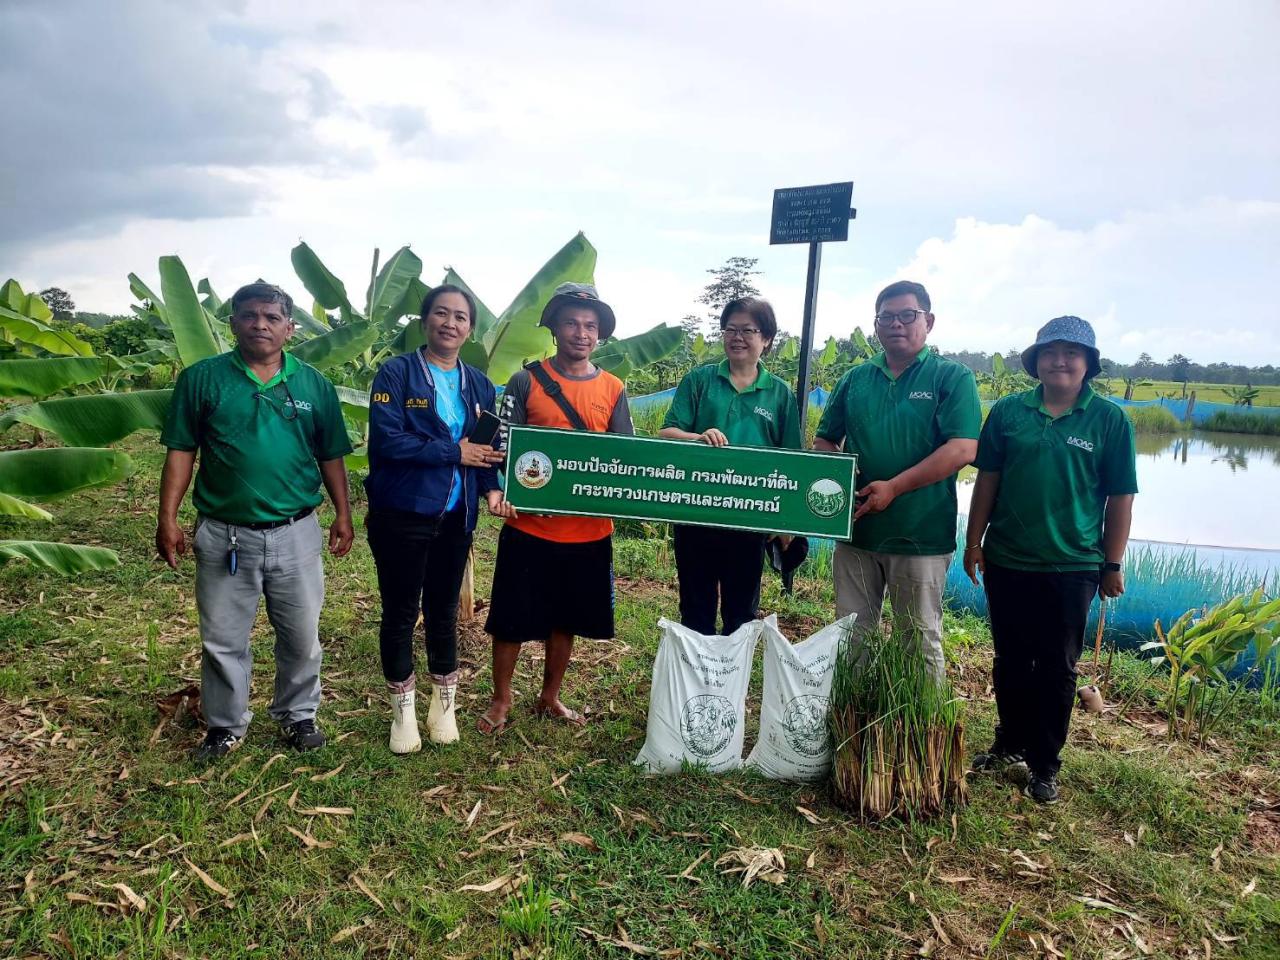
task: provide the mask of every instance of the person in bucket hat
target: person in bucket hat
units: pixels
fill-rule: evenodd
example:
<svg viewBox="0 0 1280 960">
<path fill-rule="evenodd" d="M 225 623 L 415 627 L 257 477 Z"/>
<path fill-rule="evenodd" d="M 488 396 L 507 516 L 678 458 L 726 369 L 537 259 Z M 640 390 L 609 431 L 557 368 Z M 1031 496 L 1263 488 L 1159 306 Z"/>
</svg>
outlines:
<svg viewBox="0 0 1280 960">
<path fill-rule="evenodd" d="M 1093 597 L 1114 598 L 1125 591 L 1121 562 L 1127 544 L 1137 483 L 1134 431 L 1123 409 L 1093 391 L 1088 382 L 1101 370 L 1093 327 L 1078 317 L 1064 315 L 1042 326 L 1034 343 L 1022 353 L 1023 366 L 1040 383 L 1032 390 L 997 401 L 981 432 L 975 465 L 979 468 L 970 509 L 963 566 L 976 586 L 981 573 L 994 643 L 993 678 L 999 719 L 991 748 L 973 759 L 975 771 L 1014 771 L 1027 779 L 1025 793 L 1037 802 L 1050 803 L 1058 799 L 1057 776 L 1076 692 L 1076 666 Z"/>
<path fill-rule="evenodd" d="M 597 517 L 521 515 L 504 498 L 489 508 L 493 514 L 507 519 L 499 536 L 486 629 L 493 639 L 493 692 L 489 705 L 476 724 L 481 733 L 498 734 L 509 725 L 508 715 L 513 703 L 512 679 L 522 642 L 542 642 L 545 647 L 543 686 L 532 712 L 535 716 L 576 725 L 585 724 L 585 716 L 560 701 L 561 686 L 571 655 L 575 636 L 610 640 L 614 635 L 611 520 Z M 503 418 L 507 423 L 625 434 L 634 433 L 624 384 L 617 377 L 595 366 L 590 359 L 599 342 L 614 334 L 615 315 L 590 284 L 566 283 L 556 288 L 539 321 L 551 331 L 556 347 L 553 357 L 527 364 L 508 381 L 503 398 Z"/>
<path fill-rule="evenodd" d="M 1087 362 L 1086 379 L 1092 379 L 1101 372 L 1100 358 L 1093 329 L 1089 323 L 1076 316 L 1062 316 L 1052 320 L 1039 330 L 1036 342 L 1022 352 L 1021 358 L 1024 369 L 1032 377 L 1038 380 L 1037 359 L 1041 347 L 1057 342 L 1075 344 L 1085 349 Z"/>
<path fill-rule="evenodd" d="M 540 318 L 539 325 L 551 329 L 554 335 L 557 317 L 561 308 L 568 306 L 586 307 L 596 314 L 598 322 L 598 339 L 602 342 L 611 338 L 616 328 L 616 319 L 612 308 L 600 299 L 595 288 L 592 284 L 567 282 L 559 285 L 545 307 Z"/>
</svg>

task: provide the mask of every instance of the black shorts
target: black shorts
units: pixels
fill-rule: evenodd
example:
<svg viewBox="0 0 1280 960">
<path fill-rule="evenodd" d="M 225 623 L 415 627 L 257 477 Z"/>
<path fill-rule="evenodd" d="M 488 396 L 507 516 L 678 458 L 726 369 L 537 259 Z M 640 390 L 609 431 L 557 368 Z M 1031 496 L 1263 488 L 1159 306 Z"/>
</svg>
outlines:
<svg viewBox="0 0 1280 960">
<path fill-rule="evenodd" d="M 614 638 L 612 536 L 583 543 L 564 543 L 538 538 L 504 524 L 499 537 L 486 630 L 499 642 L 545 641 L 553 631 L 595 639 Z"/>
</svg>

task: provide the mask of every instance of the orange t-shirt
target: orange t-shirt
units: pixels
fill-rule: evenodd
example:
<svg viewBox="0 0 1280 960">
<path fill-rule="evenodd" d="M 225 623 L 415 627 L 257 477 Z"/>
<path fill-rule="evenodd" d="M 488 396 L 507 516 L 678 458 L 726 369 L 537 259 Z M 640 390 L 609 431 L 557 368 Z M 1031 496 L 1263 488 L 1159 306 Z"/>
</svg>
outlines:
<svg viewBox="0 0 1280 960">
<path fill-rule="evenodd" d="M 549 361 L 543 361 L 542 367 L 560 386 L 565 397 L 592 432 L 609 432 L 611 424 L 616 423 L 615 409 L 624 392 L 624 385 L 617 377 L 602 369 L 590 379 L 571 379 L 559 373 Z M 612 519 L 563 515 L 542 515 L 522 514 L 505 522 L 520 531 L 547 540 L 566 543 L 582 543 L 598 540 L 610 535 L 614 529 Z M 521 370 L 512 380 L 506 390 L 522 392 L 525 385 L 517 382 L 518 378 L 529 378 L 524 402 L 524 423 L 534 426 L 574 429 L 565 414 L 529 372 Z M 629 413 L 625 421 L 630 424 Z"/>
</svg>

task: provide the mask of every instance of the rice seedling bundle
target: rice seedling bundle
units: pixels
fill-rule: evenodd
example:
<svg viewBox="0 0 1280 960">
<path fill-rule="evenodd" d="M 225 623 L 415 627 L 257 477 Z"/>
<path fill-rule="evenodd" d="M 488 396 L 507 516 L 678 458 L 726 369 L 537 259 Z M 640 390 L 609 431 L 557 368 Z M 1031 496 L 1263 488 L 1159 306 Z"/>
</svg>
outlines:
<svg viewBox="0 0 1280 960">
<path fill-rule="evenodd" d="M 949 681 L 937 683 L 928 672 L 914 636 L 873 632 L 869 637 L 850 632 L 843 636 L 832 687 L 830 720 L 835 748 L 832 782 L 836 803 L 870 821 L 894 816 L 912 819 L 938 816 L 948 804 L 962 805 L 966 798 L 964 732 L 959 701 Z"/>
</svg>

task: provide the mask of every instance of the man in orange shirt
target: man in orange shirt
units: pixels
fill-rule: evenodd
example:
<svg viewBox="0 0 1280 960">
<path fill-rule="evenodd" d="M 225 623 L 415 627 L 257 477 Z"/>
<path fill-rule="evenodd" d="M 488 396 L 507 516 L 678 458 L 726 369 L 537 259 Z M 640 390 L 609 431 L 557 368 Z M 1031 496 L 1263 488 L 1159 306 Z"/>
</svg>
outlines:
<svg viewBox="0 0 1280 960">
<path fill-rule="evenodd" d="M 606 640 L 614 637 L 612 549 L 612 520 L 592 517 L 521 515 L 504 498 L 490 511 L 507 519 L 500 534 L 486 631 L 493 636 L 493 697 L 477 726 L 482 733 L 498 733 L 505 727 L 512 700 L 511 682 L 521 642 L 533 641 L 545 643 L 544 685 L 534 709 L 535 715 L 582 725 L 585 717 L 560 702 L 560 689 L 576 635 Z M 509 423 L 630 435 L 634 433 L 624 385 L 617 377 L 596 367 L 589 359 L 600 341 L 610 338 L 616 326 L 614 313 L 589 284 L 560 284 L 539 321 L 551 330 L 557 348 L 553 358 L 529 364 L 509 380 L 503 398 L 504 419 Z"/>
</svg>

